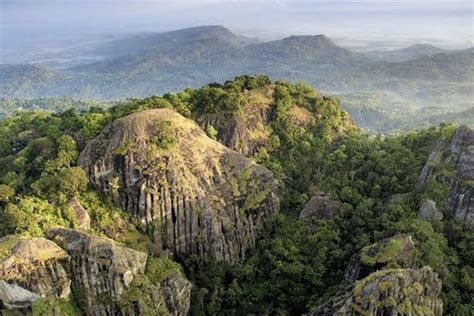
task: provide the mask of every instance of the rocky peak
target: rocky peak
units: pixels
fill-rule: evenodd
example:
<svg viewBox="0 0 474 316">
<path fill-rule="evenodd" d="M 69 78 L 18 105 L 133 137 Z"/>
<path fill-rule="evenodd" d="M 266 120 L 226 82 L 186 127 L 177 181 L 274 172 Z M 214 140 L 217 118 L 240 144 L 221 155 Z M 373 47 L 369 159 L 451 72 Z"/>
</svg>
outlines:
<svg viewBox="0 0 474 316">
<path fill-rule="evenodd" d="M 132 114 L 113 122 L 95 139 L 90 142 L 81 154 L 79 160 L 94 185 L 132 215 L 138 218 L 154 236 L 155 242 L 164 249 L 170 249 L 180 257 L 195 254 L 209 254 L 220 260 L 232 262 L 239 261 L 244 255 L 247 248 L 253 245 L 264 220 L 278 211 L 277 182 L 270 171 L 238 153 L 209 138 L 196 123 L 168 109 L 155 109 Z"/>
</svg>

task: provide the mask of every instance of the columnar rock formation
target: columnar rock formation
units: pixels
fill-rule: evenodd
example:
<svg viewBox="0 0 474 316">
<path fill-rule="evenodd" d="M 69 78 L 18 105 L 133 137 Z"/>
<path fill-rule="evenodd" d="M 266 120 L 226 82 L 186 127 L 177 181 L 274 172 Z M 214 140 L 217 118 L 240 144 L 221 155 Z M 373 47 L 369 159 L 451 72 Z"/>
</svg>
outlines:
<svg viewBox="0 0 474 316">
<path fill-rule="evenodd" d="M 457 129 L 455 134 L 448 145 L 440 143 L 436 149 L 432 152 L 420 175 L 420 182 L 424 185 L 428 180 L 433 179 L 446 183 L 449 188 L 448 205 L 453 212 L 456 219 L 474 226 L 474 131 L 468 127 L 462 126 Z"/>
<path fill-rule="evenodd" d="M 138 218 L 154 236 L 156 243 L 182 257 L 192 254 L 209 254 L 220 260 L 235 262 L 243 258 L 247 248 L 253 245 L 264 220 L 277 211 L 279 206 L 276 194 L 277 182 L 270 171 L 238 153 L 207 137 L 197 124 L 168 109 L 156 109 L 136 113 L 117 120 L 104 129 L 100 135 L 88 144 L 80 156 L 79 162 L 86 170 L 92 183 L 132 215 Z"/>
</svg>

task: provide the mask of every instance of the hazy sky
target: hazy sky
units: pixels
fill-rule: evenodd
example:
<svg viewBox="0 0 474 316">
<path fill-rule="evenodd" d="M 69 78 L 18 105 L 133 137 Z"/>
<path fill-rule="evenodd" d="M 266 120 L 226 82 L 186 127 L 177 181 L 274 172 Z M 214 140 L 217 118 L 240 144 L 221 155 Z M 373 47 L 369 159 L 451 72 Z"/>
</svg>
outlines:
<svg viewBox="0 0 474 316">
<path fill-rule="evenodd" d="M 474 39 L 473 0 L 434 1 L 430 0 L 406 0 L 390 1 L 350 0 L 323 1 L 319 0 L 127 0 L 1 0 L 0 28 L 2 49 L 68 38 L 73 41 L 79 37 L 92 37 L 103 34 L 130 33 L 141 31 L 162 31 L 198 25 L 220 24 L 228 27 L 234 32 L 251 36 L 266 37 L 279 37 L 294 34 L 318 34 L 322 33 L 334 38 L 350 38 L 360 40 L 387 40 L 410 39 L 437 42 L 450 42 L 457 45 L 470 46 Z"/>
</svg>

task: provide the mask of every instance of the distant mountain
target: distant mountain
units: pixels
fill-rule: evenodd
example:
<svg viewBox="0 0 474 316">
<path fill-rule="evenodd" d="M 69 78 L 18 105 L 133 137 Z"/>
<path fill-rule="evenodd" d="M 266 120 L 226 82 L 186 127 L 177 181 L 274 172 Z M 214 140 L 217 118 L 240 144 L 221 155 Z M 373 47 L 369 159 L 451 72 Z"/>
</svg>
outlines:
<svg viewBox="0 0 474 316">
<path fill-rule="evenodd" d="M 235 34 L 221 26 L 204 26 L 162 33 L 144 34 L 108 42 L 97 49 L 109 59 L 61 70 L 51 71 L 33 66 L 4 66 L 7 70 L 0 79 L 0 97 L 23 97 L 70 96 L 78 98 L 99 98 L 112 99 L 145 96 L 183 89 L 189 86 L 199 86 L 211 81 L 224 81 L 243 73 L 264 73 L 279 79 L 306 80 L 324 90 L 339 93 L 380 90 L 401 94 L 405 97 L 414 97 L 425 91 L 437 95 L 439 91 L 448 87 L 453 91 L 472 90 L 474 84 L 471 79 L 474 73 L 473 50 L 439 52 L 438 48 L 425 45 L 412 46 L 392 54 L 417 57 L 400 61 L 389 61 L 354 52 L 337 45 L 324 35 L 306 36 L 291 36 L 280 40 L 258 43 Z"/>
<path fill-rule="evenodd" d="M 367 57 L 374 59 L 388 61 L 397 62 L 406 61 L 415 58 L 436 55 L 434 54 L 450 52 L 430 44 L 416 44 L 405 48 L 393 50 L 379 51 L 372 51 L 364 53 Z"/>
<path fill-rule="evenodd" d="M 459 81 L 468 80 L 472 80 L 474 73 L 474 49 L 468 49 L 464 50 L 446 52 L 420 57 L 395 64 L 391 64 L 388 74 L 400 78 L 435 80 L 439 79 Z"/>
<path fill-rule="evenodd" d="M 248 49 L 253 59 L 261 63 L 267 64 L 276 63 L 295 63 L 318 62 L 324 64 L 331 63 L 335 64 L 340 62 L 345 63 L 355 57 L 355 54 L 337 45 L 324 35 L 316 35 L 314 36 L 292 36 L 279 40 L 269 42 L 250 45 Z"/>
<path fill-rule="evenodd" d="M 245 45 L 255 43 L 256 40 L 241 36 L 236 35 L 226 28 L 222 26 L 201 26 L 160 33 L 147 33 L 126 37 L 101 44 L 95 51 L 97 54 L 112 57 L 117 57 L 125 55 L 135 54 L 141 52 L 158 49 L 159 50 L 175 48 L 181 45 L 186 45 L 193 42 L 204 42 L 210 39 L 220 42 L 235 45 Z"/>
<path fill-rule="evenodd" d="M 10 64 L 0 64 L 0 91 L 2 96 L 14 96 L 29 97 L 37 94 L 52 88 L 57 84 L 60 84 L 61 74 L 51 70 L 28 64 L 8 65 Z"/>
</svg>

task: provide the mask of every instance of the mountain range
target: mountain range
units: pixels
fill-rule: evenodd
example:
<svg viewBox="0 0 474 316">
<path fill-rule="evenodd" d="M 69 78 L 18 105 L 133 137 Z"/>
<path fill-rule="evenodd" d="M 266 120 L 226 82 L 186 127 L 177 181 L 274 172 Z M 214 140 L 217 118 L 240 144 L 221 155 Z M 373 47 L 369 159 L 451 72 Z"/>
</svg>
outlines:
<svg viewBox="0 0 474 316">
<path fill-rule="evenodd" d="M 340 47 L 324 35 L 306 36 L 292 36 L 279 40 L 264 42 L 236 35 L 223 26 L 204 26 L 168 32 L 143 34 L 106 42 L 97 46 L 95 52 L 103 56 L 102 60 L 65 69 L 48 69 L 35 65 L 19 64 L 0 65 L 0 97 L 20 97 L 71 96 L 79 98 L 91 98 L 112 99 L 153 95 L 179 90 L 189 86 L 198 86 L 210 81 L 224 81 L 242 73 L 265 73 L 276 79 L 306 80 L 325 91 L 348 93 L 356 91 L 385 90 L 408 96 L 416 96 L 422 86 L 441 87 L 448 83 L 455 86 L 468 84 L 468 88 L 472 87 L 471 79 L 474 74 L 473 49 L 448 51 L 427 45 L 417 45 L 396 51 L 359 53 Z M 468 96 L 472 96 L 472 89 L 466 89 L 471 92 Z"/>
</svg>

